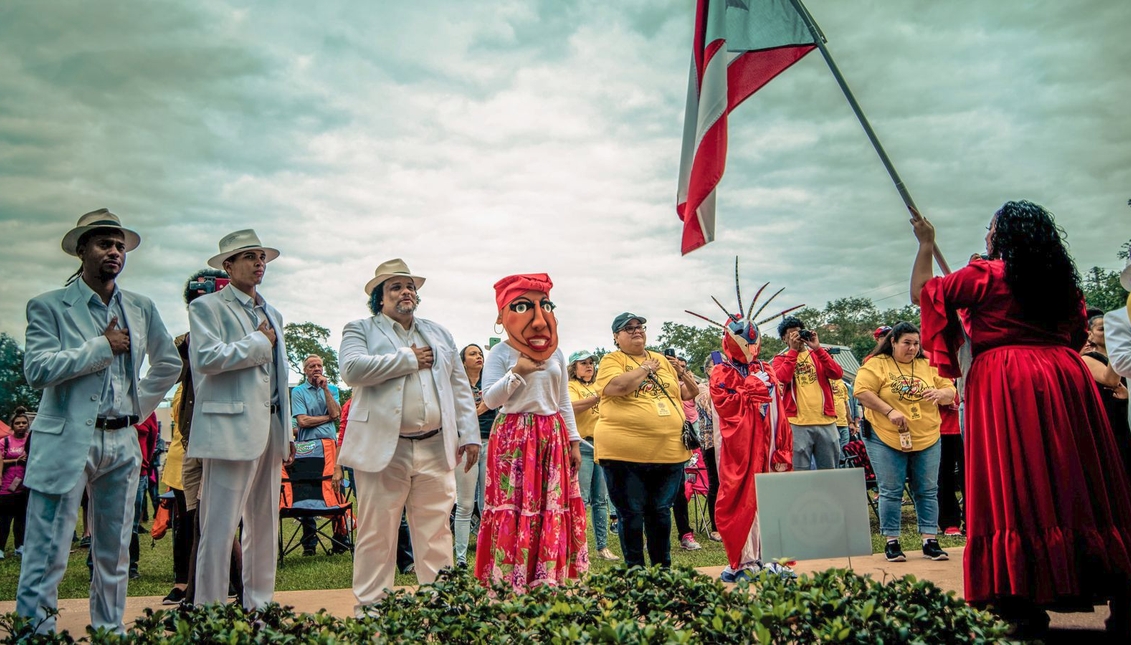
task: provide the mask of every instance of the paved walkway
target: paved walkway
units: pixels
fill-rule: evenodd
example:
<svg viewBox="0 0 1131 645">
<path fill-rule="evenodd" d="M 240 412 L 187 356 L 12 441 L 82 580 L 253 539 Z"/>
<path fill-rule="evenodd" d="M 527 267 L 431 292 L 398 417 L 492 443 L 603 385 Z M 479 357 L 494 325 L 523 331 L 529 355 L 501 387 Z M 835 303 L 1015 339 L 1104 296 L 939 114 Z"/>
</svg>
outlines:
<svg viewBox="0 0 1131 645">
<path fill-rule="evenodd" d="M 949 548 L 952 560 L 944 562 L 926 560 L 911 553 L 906 563 L 888 563 L 882 554 L 848 560 L 844 558 L 799 562 L 796 567 L 798 573 L 820 571 L 831 568 L 851 568 L 860 574 L 869 575 L 881 581 L 886 576 L 900 576 L 913 573 L 917 578 L 930 580 L 943 589 L 962 592 L 962 548 Z M 351 616 L 355 600 L 350 589 L 278 592 L 274 597 L 278 603 L 295 607 L 299 612 L 313 612 L 323 608 L 338 616 Z M 89 618 L 88 599 L 66 599 L 60 601 L 59 628 L 68 630 L 75 637 L 84 634 Z M 1107 607 L 1097 607 L 1095 613 L 1052 614 L 1052 627 L 1059 629 L 1102 630 L 1108 613 Z M 126 616 L 127 623 L 142 614 L 145 608 L 161 609 L 161 597 L 131 597 L 127 599 Z M 698 569 L 705 574 L 717 577 L 723 567 L 709 567 Z M 14 611 L 14 601 L 0 602 L 0 613 Z"/>
</svg>

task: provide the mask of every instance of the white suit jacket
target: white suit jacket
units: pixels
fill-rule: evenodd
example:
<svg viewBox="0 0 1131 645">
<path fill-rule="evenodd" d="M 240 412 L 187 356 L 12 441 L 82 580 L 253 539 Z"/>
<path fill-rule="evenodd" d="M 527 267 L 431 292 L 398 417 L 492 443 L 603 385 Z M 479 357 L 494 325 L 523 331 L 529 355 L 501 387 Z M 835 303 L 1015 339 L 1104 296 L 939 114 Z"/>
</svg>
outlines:
<svg viewBox="0 0 1131 645">
<path fill-rule="evenodd" d="M 1105 343 L 1111 367 L 1120 376 L 1131 378 L 1131 322 L 1129 322 L 1127 308 L 1125 307 L 1104 314 L 1104 329 Z M 1131 419 L 1131 409 L 1129 409 L 1129 419 Z"/>
<path fill-rule="evenodd" d="M 28 459 L 25 484 L 31 489 L 48 494 L 63 494 L 73 489 L 86 465 L 90 446 L 97 431 L 94 425 L 99 410 L 106 372 L 114 356 L 100 326 L 96 324 L 77 281 L 65 288 L 37 296 L 28 303 L 24 372 L 30 386 L 43 390 L 42 400 L 30 430 L 35 434 Z M 135 412 L 143 420 L 150 416 L 178 378 L 181 367 L 180 357 L 152 301 L 147 297 L 121 290 L 123 319 L 118 326 L 129 331 Z M 147 357 L 149 365 L 145 378 L 140 378 L 141 365 Z M 116 432 L 134 432 L 130 428 Z"/>
<path fill-rule="evenodd" d="M 262 455 L 267 446 L 271 427 L 271 399 L 274 386 L 279 390 L 279 407 L 276 413 L 278 431 L 284 434 L 278 456 L 280 463 L 288 457 L 291 433 L 287 362 L 282 319 L 278 311 L 268 304 L 264 307 L 276 336 L 275 346 L 253 325 L 250 317 L 235 295 L 235 288 L 229 285 L 218 292 L 197 298 L 189 305 L 190 341 L 189 356 L 195 391 L 195 403 L 187 456 L 193 458 L 250 461 Z M 269 377 L 268 364 L 274 362 L 274 384 Z"/>
<path fill-rule="evenodd" d="M 389 464 L 396 449 L 400 432 L 404 379 L 420 368 L 412 348 L 401 348 L 391 322 L 383 315 L 348 323 L 344 328 L 339 360 L 343 380 L 354 389 L 348 419 L 348 428 L 341 447 L 340 464 L 366 472 L 380 472 Z M 449 470 L 455 467 L 458 446 L 481 443 L 473 393 L 451 334 L 441 325 L 416 317 L 415 325 L 433 351 L 434 361 L 431 371 L 439 394 L 443 440 Z"/>
</svg>

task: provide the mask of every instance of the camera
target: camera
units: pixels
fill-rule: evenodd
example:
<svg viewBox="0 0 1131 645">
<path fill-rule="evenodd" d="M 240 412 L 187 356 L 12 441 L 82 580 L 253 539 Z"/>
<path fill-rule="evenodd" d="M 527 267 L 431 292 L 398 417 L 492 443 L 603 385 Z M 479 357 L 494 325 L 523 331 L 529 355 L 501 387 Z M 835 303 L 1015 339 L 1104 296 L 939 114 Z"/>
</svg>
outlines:
<svg viewBox="0 0 1131 645">
<path fill-rule="evenodd" d="M 806 342 L 811 342 L 814 338 L 814 331 L 803 329 L 799 331 L 798 335 L 800 339 Z"/>
<path fill-rule="evenodd" d="M 190 281 L 187 289 L 200 295 L 210 294 L 220 290 L 226 286 L 231 281 L 227 278 L 220 278 L 212 276 L 202 276 L 196 280 Z"/>
<path fill-rule="evenodd" d="M 663 350 L 664 355 L 670 358 L 677 358 L 677 349 L 670 347 Z"/>
</svg>

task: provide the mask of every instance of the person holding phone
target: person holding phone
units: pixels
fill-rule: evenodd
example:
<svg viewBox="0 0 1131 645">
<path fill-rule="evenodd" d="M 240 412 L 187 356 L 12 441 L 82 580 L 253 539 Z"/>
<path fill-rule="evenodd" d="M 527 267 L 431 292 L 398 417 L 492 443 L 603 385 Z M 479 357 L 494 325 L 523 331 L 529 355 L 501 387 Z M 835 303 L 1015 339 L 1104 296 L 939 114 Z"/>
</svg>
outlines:
<svg viewBox="0 0 1131 645">
<path fill-rule="evenodd" d="M 786 316 L 778 326 L 778 335 L 787 345 L 787 350 L 773 358 L 772 365 L 783 389 L 782 394 L 789 422 L 793 430 L 794 465 L 803 469 L 814 460 L 818 469 L 833 469 L 838 466 L 840 455 L 839 435 L 832 382 L 843 378 L 843 369 L 821 345 L 817 332 L 806 329 L 804 323 L 796 316 Z"/>
</svg>

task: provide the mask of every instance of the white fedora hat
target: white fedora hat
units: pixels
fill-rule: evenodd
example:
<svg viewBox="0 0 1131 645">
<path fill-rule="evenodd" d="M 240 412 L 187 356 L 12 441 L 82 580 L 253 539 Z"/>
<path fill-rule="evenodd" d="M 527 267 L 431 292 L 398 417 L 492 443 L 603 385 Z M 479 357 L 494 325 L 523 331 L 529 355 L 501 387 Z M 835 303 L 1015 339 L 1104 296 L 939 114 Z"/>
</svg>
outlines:
<svg viewBox="0 0 1131 645">
<path fill-rule="evenodd" d="M 408 277 L 412 279 L 417 289 L 421 288 L 425 282 L 425 278 L 411 274 L 410 270 L 402 259 L 398 258 L 384 262 L 379 265 L 375 271 L 375 277 L 368 282 L 365 286 L 365 291 L 366 295 L 371 295 L 373 290 L 381 283 L 388 279 L 395 277 Z"/>
<path fill-rule="evenodd" d="M 126 251 L 131 251 L 139 246 L 141 239 L 137 233 L 122 226 L 117 215 L 104 208 L 84 214 L 80 217 L 75 228 L 72 229 L 63 237 L 61 247 L 68 255 L 77 256 L 77 246 L 80 239 L 84 234 L 97 229 L 116 229 L 122 231 L 125 237 Z"/>
<path fill-rule="evenodd" d="M 253 229 L 244 229 L 229 234 L 222 238 L 219 243 L 220 252 L 209 259 L 207 265 L 217 269 L 223 269 L 223 262 L 232 256 L 247 250 L 263 250 L 266 256 L 266 261 L 270 262 L 279 257 L 280 253 L 277 249 L 263 246 Z"/>
<path fill-rule="evenodd" d="M 1125 267 L 1122 271 L 1120 277 L 1120 282 L 1124 290 L 1131 292 L 1131 257 L 1129 257 Z"/>
</svg>

